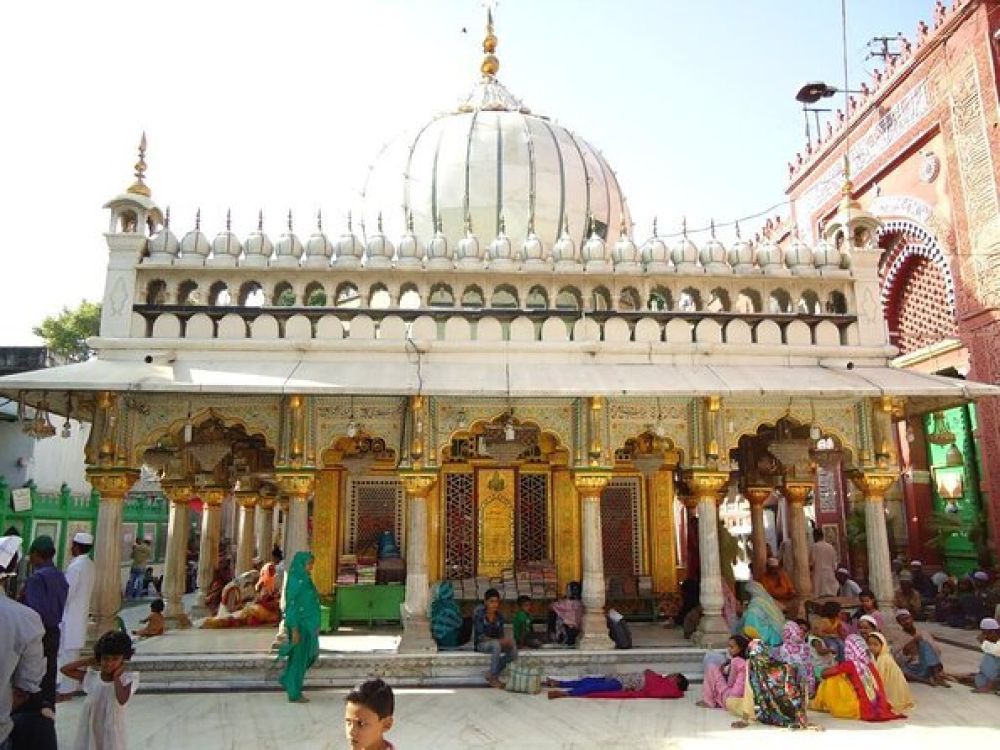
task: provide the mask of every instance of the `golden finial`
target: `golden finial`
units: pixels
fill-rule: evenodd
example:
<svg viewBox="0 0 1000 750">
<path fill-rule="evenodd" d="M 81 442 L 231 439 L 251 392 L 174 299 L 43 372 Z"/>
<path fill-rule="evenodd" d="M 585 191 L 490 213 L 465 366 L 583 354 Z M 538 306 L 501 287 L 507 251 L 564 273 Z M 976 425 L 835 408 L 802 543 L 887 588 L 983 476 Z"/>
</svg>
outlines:
<svg viewBox="0 0 1000 750">
<path fill-rule="evenodd" d="M 588 218 L 590 230 L 590 236 L 594 237 L 596 233 L 596 226 L 594 217 L 592 213 L 588 212 Z"/>
<path fill-rule="evenodd" d="M 619 229 L 620 235 L 627 236 L 628 231 L 626 224 L 625 215 L 623 211 L 620 217 L 620 225 Z"/>
<path fill-rule="evenodd" d="M 498 59 L 495 55 L 498 40 L 494 33 L 494 25 L 492 13 L 492 7 L 488 5 L 487 10 L 487 18 L 486 35 L 483 42 L 483 48 L 484 56 L 481 66 L 481 71 L 485 79 L 490 79 L 494 78 L 498 71 L 500 66 Z"/>
<path fill-rule="evenodd" d="M 134 175 L 137 180 L 127 189 L 129 193 L 142 195 L 148 198 L 151 194 L 151 190 L 144 182 L 145 173 L 147 168 L 145 160 L 145 156 L 147 145 L 146 135 L 143 131 L 138 149 L 139 157 L 134 167 L 135 171 Z"/>
<path fill-rule="evenodd" d="M 849 158 L 846 152 L 843 158 L 843 172 L 844 182 L 841 191 L 842 196 L 848 198 L 852 198 L 853 190 L 853 184 L 851 180 Z"/>
</svg>

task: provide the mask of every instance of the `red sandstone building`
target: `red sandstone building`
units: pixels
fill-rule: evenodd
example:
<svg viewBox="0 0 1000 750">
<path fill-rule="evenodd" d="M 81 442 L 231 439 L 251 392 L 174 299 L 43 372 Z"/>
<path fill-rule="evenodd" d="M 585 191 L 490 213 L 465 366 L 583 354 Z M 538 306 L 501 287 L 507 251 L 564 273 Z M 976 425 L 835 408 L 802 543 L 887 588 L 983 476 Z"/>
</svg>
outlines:
<svg viewBox="0 0 1000 750">
<path fill-rule="evenodd" d="M 881 220 L 881 299 L 867 302 L 882 305 L 893 343 L 900 349 L 897 365 L 924 372 L 950 374 L 990 383 L 1000 383 L 1000 103 L 997 65 L 1000 52 L 1000 0 L 957 0 L 950 7 L 937 3 L 932 24 L 920 22 L 915 40 L 899 39 L 900 55 L 859 86 L 862 93 L 851 97 L 848 113 L 836 112 L 820 144 L 807 147 L 789 166 L 793 221 L 804 239 L 814 241 L 836 211 L 844 181 L 844 156 L 849 153 L 850 175 L 858 203 Z M 1000 540 L 1000 402 L 991 397 L 970 408 L 959 408 L 898 426 L 904 473 L 901 484 L 904 515 L 896 520 L 897 547 L 914 559 L 947 563 L 950 570 L 965 571 L 977 565 L 977 523 L 987 522 L 994 551 Z M 962 525 L 943 545 L 935 544 L 949 519 Z"/>
</svg>

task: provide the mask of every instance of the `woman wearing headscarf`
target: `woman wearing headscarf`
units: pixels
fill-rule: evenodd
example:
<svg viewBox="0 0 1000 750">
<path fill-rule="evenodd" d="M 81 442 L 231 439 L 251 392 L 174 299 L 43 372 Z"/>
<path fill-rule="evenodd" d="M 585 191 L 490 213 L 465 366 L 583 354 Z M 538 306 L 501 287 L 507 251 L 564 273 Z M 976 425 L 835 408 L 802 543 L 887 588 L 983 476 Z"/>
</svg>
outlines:
<svg viewBox="0 0 1000 750">
<path fill-rule="evenodd" d="M 454 597 L 453 584 L 449 581 L 442 581 L 436 584 L 432 592 L 432 599 L 430 607 L 431 633 L 439 649 L 453 649 L 464 645 L 470 638 L 472 626 L 472 619 L 463 617 Z"/>
<path fill-rule="evenodd" d="M 289 639 L 279 648 L 278 659 L 288 659 L 278 682 L 285 688 L 289 702 L 309 702 L 301 693 L 306 672 L 319 656 L 320 603 L 317 590 L 310 575 L 314 560 L 313 555 L 307 551 L 296 552 L 288 571 L 285 595 L 285 627 Z"/>
<path fill-rule="evenodd" d="M 827 712 L 836 718 L 857 719 L 874 722 L 886 721 L 904 717 L 894 712 L 890 706 L 882 680 L 862 637 L 852 633 L 845 641 L 845 661 L 822 672 L 823 678 L 815 698 L 810 705 L 812 709 Z"/>
<path fill-rule="evenodd" d="M 758 639 L 750 643 L 748 649 L 746 686 L 742 698 L 729 698 L 726 702 L 726 708 L 741 719 L 731 725 L 735 728 L 744 728 L 751 719 L 767 725 L 795 728 L 805 728 L 809 727 L 806 711 L 807 696 L 803 693 L 795 668 L 771 657 L 767 645 Z"/>
<path fill-rule="evenodd" d="M 779 660 L 794 667 L 805 695 L 811 697 L 816 692 L 816 678 L 812 654 L 812 650 L 806 641 L 806 634 L 799 622 L 787 621 L 782 632 L 782 645 L 777 649 L 776 656 Z"/>
<path fill-rule="evenodd" d="M 702 699 L 697 705 L 707 708 L 725 708 L 727 698 L 741 698 L 744 692 L 746 683 L 746 662 L 749 639 L 742 635 L 734 635 L 728 641 L 726 657 L 722 662 L 716 661 L 706 662 L 704 673 Z"/>
<path fill-rule="evenodd" d="M 903 673 L 896 661 L 889 646 L 886 638 L 882 633 L 875 631 L 868 635 L 866 639 L 870 651 L 874 657 L 875 666 L 883 683 L 887 699 L 893 711 L 900 713 L 907 711 L 913 708 L 915 704 L 910 689 Z"/>
<path fill-rule="evenodd" d="M 551 641 L 561 643 L 567 646 L 573 646 L 580 633 L 583 618 L 582 587 L 578 581 L 572 581 L 567 584 L 566 596 L 552 603 L 548 615 L 547 630 Z"/>
<path fill-rule="evenodd" d="M 774 600 L 761 583 L 754 581 L 749 581 L 745 589 L 751 598 L 744 617 L 744 632 L 750 639 L 760 639 L 767 645 L 773 647 L 782 644 L 782 631 L 785 621 L 784 613 L 778 603 Z"/>
</svg>

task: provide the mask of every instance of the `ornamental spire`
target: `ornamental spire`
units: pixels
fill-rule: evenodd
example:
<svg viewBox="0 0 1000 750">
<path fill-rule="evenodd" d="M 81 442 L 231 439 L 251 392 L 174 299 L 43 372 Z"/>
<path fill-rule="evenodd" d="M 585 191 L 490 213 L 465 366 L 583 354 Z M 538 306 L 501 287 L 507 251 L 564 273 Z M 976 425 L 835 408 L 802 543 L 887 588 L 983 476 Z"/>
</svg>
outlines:
<svg viewBox="0 0 1000 750">
<path fill-rule="evenodd" d="M 486 35 L 483 42 L 483 47 L 484 57 L 480 67 L 485 80 L 492 80 L 496 75 L 500 66 L 498 58 L 494 54 L 496 50 L 498 40 L 494 33 L 494 25 L 492 13 L 492 4 L 487 4 L 487 16 Z"/>
<path fill-rule="evenodd" d="M 143 131 L 138 148 L 138 159 L 134 167 L 136 181 L 128 188 L 127 192 L 144 196 L 150 197 L 151 191 L 144 181 L 145 174 L 147 167 L 145 160 L 145 156 L 147 145 L 146 133 Z"/>
</svg>

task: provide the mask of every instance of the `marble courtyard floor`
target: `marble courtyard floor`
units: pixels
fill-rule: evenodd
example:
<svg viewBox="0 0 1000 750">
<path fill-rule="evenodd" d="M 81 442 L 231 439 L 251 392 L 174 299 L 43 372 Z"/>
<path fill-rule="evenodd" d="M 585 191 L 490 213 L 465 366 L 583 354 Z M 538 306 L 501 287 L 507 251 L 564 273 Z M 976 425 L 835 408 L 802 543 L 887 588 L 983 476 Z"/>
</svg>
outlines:
<svg viewBox="0 0 1000 750">
<path fill-rule="evenodd" d="M 734 742 L 768 743 L 768 749 L 800 748 L 805 740 L 811 748 L 844 748 L 876 739 L 882 747 L 940 748 L 943 743 L 973 747 L 997 747 L 1000 742 L 1000 696 L 976 695 L 957 685 L 949 689 L 913 685 L 917 706 L 906 720 L 876 725 L 832 719 L 821 713 L 810 717 L 826 731 L 802 733 L 756 726 L 743 730 L 730 729 L 731 716 L 722 711 L 696 708 L 701 684 L 694 684 L 687 697 L 678 701 L 607 701 L 576 699 L 549 701 L 542 695 L 521 695 L 477 687 L 397 689 L 396 725 L 388 736 L 398 748 L 699 748 L 731 747 Z M 127 709 L 129 747 L 147 750 L 194 748 L 201 750 L 314 750 L 346 747 L 342 725 L 345 688 L 309 689 L 310 704 L 289 704 L 278 691 L 170 692 L 144 695 L 141 688 Z M 188 633 L 141 643 L 139 653 L 191 652 L 213 645 L 221 649 L 265 649 L 272 630 Z M 949 639 L 943 646 L 945 666 L 955 673 L 972 670 L 979 659 L 973 648 L 975 633 L 931 626 L 935 633 Z M 324 636 L 324 650 L 392 648 L 396 635 L 388 633 Z M 71 746 L 83 700 L 77 699 L 59 707 L 57 725 L 61 746 Z M 638 640 L 648 643 L 678 640 L 676 632 L 651 625 L 636 628 Z M 139 618 L 141 609 L 125 619 Z"/>
</svg>

